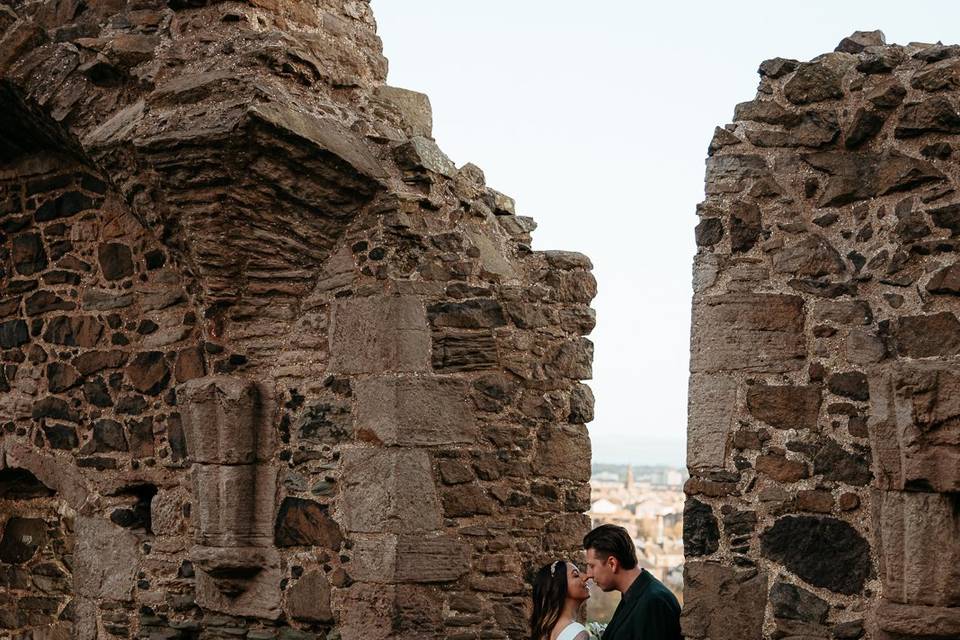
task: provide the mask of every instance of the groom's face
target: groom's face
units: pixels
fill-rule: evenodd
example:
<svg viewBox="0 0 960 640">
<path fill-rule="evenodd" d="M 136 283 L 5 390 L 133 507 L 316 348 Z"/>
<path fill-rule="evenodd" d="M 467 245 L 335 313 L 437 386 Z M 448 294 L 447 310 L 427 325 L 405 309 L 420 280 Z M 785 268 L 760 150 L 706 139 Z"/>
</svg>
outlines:
<svg viewBox="0 0 960 640">
<path fill-rule="evenodd" d="M 586 550 L 586 577 L 591 580 L 602 590 L 606 592 L 614 589 L 615 585 L 614 576 L 616 568 L 616 559 L 611 555 L 605 557 L 605 554 L 598 554 L 594 549 L 590 548 Z"/>
</svg>

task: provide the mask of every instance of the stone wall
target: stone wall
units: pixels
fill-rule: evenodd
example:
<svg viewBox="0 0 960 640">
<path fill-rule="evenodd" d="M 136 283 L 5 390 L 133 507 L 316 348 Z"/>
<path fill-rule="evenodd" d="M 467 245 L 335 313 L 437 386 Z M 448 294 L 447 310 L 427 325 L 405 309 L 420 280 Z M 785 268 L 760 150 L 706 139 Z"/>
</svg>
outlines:
<svg viewBox="0 0 960 640">
<path fill-rule="evenodd" d="M 254 639 L 525 638 L 529 568 L 575 550 L 589 522 L 589 442 L 584 424 L 592 419 L 591 371 L 594 281 L 589 260 L 575 253 L 531 251 L 532 219 L 515 215 L 513 200 L 487 187 L 479 167 L 454 165 L 433 142 L 427 96 L 385 85 L 386 70 L 369 5 L 359 0 L 299 2 L 50 2 L 0 5 L 0 629 L 3 638 L 245 638 Z"/>
<path fill-rule="evenodd" d="M 686 569 L 684 628 L 687 639 L 811 638 L 911 640 L 960 637 L 960 415 L 956 399 L 960 345 L 958 248 L 957 137 L 960 132 L 960 46 L 885 45 L 879 32 L 853 34 L 834 51 L 806 63 L 778 58 L 761 63 L 757 98 L 737 106 L 734 123 L 716 130 L 707 159 L 706 199 L 698 208 L 690 388 L 687 505 L 685 513 Z"/>
</svg>

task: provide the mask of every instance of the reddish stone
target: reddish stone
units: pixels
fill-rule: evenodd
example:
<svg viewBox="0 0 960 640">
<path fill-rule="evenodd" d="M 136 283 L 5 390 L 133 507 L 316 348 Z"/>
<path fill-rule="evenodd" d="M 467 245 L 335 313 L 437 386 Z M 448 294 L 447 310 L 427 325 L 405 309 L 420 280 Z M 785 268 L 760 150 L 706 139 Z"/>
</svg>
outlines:
<svg viewBox="0 0 960 640">
<path fill-rule="evenodd" d="M 960 295 L 960 263 L 955 263 L 936 272 L 927 284 L 926 289 L 932 293 Z"/>
<path fill-rule="evenodd" d="M 333 621 L 333 613 L 331 609 L 330 599 L 331 595 L 330 585 L 322 572 L 318 571 L 313 571 L 303 575 L 286 593 L 286 612 L 293 619 L 311 622 L 328 623 Z"/>
<path fill-rule="evenodd" d="M 21 564 L 30 560 L 47 542 L 47 526 L 44 520 L 35 518 L 25 518 L 14 516 L 8 519 L 5 524 L 2 539 L 0 539 L 0 561 L 10 564 Z"/>
<path fill-rule="evenodd" d="M 960 322 L 952 312 L 942 312 L 937 314 L 901 317 L 895 326 L 895 335 L 897 350 L 903 356 L 919 358 L 928 357 L 954 355 L 960 353 Z"/>
<path fill-rule="evenodd" d="M 747 407 L 751 415 L 765 423 L 780 429 L 803 429 L 816 430 L 821 402 L 820 386 L 789 386 L 755 385 L 747 389 Z"/>
<path fill-rule="evenodd" d="M 36 233 L 29 233 L 15 236 L 12 241 L 11 251 L 14 267 L 19 274 L 26 276 L 32 275 L 41 271 L 46 267 L 48 263 L 41 236 Z"/>
<path fill-rule="evenodd" d="M 317 546 L 335 551 L 340 549 L 344 540 L 340 526 L 330 517 L 327 507 L 316 502 L 287 496 L 283 501 L 278 512 L 275 527 L 275 541 L 278 547 L 309 546 Z"/>
<path fill-rule="evenodd" d="M 80 354 L 73 360 L 73 364 L 80 373 L 85 376 L 92 374 L 105 369 L 118 368 L 124 365 L 127 359 L 127 353 L 120 351 L 115 350 L 111 351 L 91 351 Z"/>
<path fill-rule="evenodd" d="M 761 638 L 767 601 L 768 581 L 766 573 L 755 569 L 740 570 L 714 562 L 695 561 L 686 563 L 684 569 L 685 600 L 681 621 L 683 636 L 692 639 L 709 638 L 713 640 L 741 640 Z"/>
<path fill-rule="evenodd" d="M 869 386 L 867 378 L 864 373 L 855 371 L 832 374 L 828 377 L 827 386 L 832 393 L 853 399 L 859 401 L 865 401 L 869 399 Z"/>
<path fill-rule="evenodd" d="M 58 316 L 48 321 L 43 337 L 45 341 L 56 344 L 89 348 L 97 345 L 101 338 L 104 328 L 98 319 L 92 316 Z"/>
<path fill-rule="evenodd" d="M 75 368 L 68 364 L 57 362 L 53 362 L 47 365 L 46 372 L 48 383 L 48 390 L 52 393 L 59 393 L 67 390 L 77 385 L 82 378 Z"/>
<path fill-rule="evenodd" d="M 98 258 L 102 274 L 106 280 L 111 281 L 122 279 L 133 275 L 133 267 L 132 252 L 128 246 L 118 243 L 106 243 L 100 245 L 98 251 Z"/>
<path fill-rule="evenodd" d="M 803 367 L 806 354 L 806 346 L 803 333 L 804 319 L 803 299 L 797 296 L 765 294 L 743 294 L 738 293 L 704 298 L 694 305 L 691 370 L 695 372 L 731 371 L 774 372 L 794 371 Z"/>
<path fill-rule="evenodd" d="M 165 387 L 171 375 L 162 352 L 143 352 L 136 355 L 124 371 L 135 389 L 148 395 L 156 395 Z"/>
<path fill-rule="evenodd" d="M 797 495 L 795 504 L 799 510 L 817 513 L 829 513 L 833 510 L 834 502 L 832 493 L 828 491 L 818 490 L 800 490 Z"/>
<path fill-rule="evenodd" d="M 838 501 L 839 508 L 844 511 L 852 511 L 857 509 L 860 505 L 860 498 L 855 493 L 846 492 L 841 495 Z"/>
<path fill-rule="evenodd" d="M 206 368 L 202 349 L 199 347 L 192 347 L 178 352 L 174 369 L 174 376 L 177 382 L 180 383 L 197 378 L 203 377 L 206 373 Z"/>
<path fill-rule="evenodd" d="M 756 470 L 780 482 L 789 483 L 796 482 L 805 478 L 809 477 L 809 470 L 807 464 L 800 461 L 788 459 L 785 455 L 771 452 L 757 457 L 755 465 Z"/>
<path fill-rule="evenodd" d="M 494 509 L 493 502 L 480 487 L 474 484 L 466 484 L 446 489 L 442 493 L 442 499 L 445 516 L 450 518 L 467 517 L 478 515 L 491 515 Z"/>
</svg>

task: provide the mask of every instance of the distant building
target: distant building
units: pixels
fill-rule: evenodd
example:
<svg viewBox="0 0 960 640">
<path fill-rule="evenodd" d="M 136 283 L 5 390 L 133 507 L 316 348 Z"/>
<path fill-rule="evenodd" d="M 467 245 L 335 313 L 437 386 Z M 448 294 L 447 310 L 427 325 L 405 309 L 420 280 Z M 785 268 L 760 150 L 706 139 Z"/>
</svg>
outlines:
<svg viewBox="0 0 960 640">
<path fill-rule="evenodd" d="M 614 524 L 624 527 L 635 541 L 640 564 L 668 586 L 682 599 L 682 577 L 683 565 L 682 520 L 684 497 L 682 490 L 685 474 L 682 470 L 665 467 L 645 467 L 637 474 L 632 465 L 617 468 L 609 465 L 591 477 L 591 507 L 588 513 L 594 527 L 603 524 Z"/>
</svg>

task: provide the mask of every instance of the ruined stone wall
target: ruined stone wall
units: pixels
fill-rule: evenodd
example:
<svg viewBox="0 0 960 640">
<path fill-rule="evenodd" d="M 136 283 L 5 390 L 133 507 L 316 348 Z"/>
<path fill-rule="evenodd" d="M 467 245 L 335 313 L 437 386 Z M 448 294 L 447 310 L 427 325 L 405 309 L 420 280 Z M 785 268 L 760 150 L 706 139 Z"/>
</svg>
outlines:
<svg viewBox="0 0 960 640">
<path fill-rule="evenodd" d="M 487 187 L 480 168 L 454 165 L 433 141 L 427 96 L 385 85 L 386 67 L 367 2 L 171 2 L 35 2 L 0 5 L 0 617 L 2 638 L 421 638 L 525 638 L 529 568 L 574 551 L 589 522 L 589 442 L 584 424 L 592 419 L 591 375 L 594 280 L 584 255 L 530 250 L 532 219 L 515 215 L 513 200 Z"/>
<path fill-rule="evenodd" d="M 700 205 L 695 264 L 689 423 L 684 631 L 688 639 L 799 638 L 942 639 L 960 637 L 960 415 L 957 404 L 960 331 L 956 253 L 960 234 L 956 137 L 960 130 L 960 47 L 936 45 L 886 46 L 877 32 L 854 34 L 832 52 L 805 63 L 777 58 L 762 63 L 757 98 L 737 106 L 734 124 L 716 130 L 707 161 L 706 200 Z"/>
</svg>

